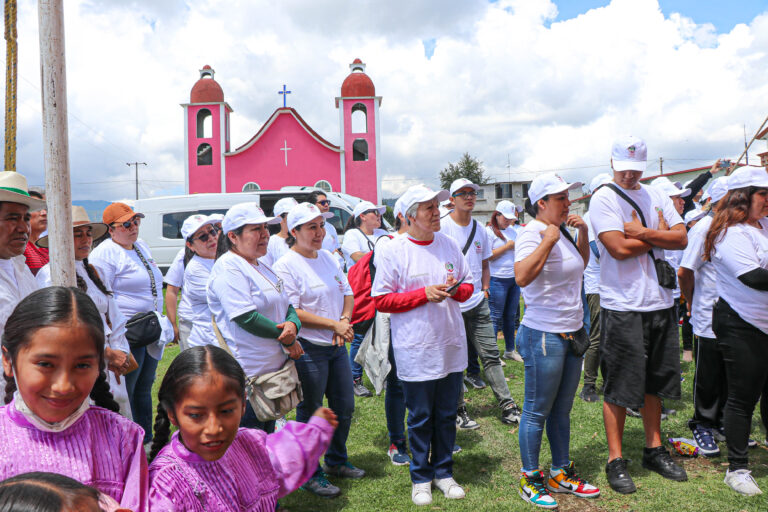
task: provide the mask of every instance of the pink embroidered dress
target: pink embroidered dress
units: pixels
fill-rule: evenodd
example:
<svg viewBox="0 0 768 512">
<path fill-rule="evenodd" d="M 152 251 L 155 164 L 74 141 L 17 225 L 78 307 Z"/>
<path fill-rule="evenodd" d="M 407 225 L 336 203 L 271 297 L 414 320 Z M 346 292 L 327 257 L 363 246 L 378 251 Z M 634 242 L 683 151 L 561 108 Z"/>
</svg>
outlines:
<svg viewBox="0 0 768 512">
<path fill-rule="evenodd" d="M 307 424 L 291 421 L 280 431 L 269 435 L 258 429 L 241 428 L 225 454 L 217 461 L 208 461 L 188 450 L 178 438 L 178 432 L 173 434 L 171 442 L 162 449 L 149 468 L 150 480 L 149 500 L 151 511 L 189 512 L 195 511 L 240 512 L 274 512 L 277 500 L 295 490 L 309 479 L 318 467 L 319 459 L 330 443 L 334 430 L 325 419 L 313 416 Z"/>
<path fill-rule="evenodd" d="M 15 408 L 15 400 L 0 409 L 0 480 L 28 472 L 38 471 L 62 474 L 94 488 L 116 500 L 123 507 L 136 512 L 147 512 L 147 497 L 148 477 L 146 457 L 142 444 L 144 433 L 138 425 L 115 413 L 93 405 L 68 428 L 60 432 L 48 432 L 40 430 L 30 423 L 24 415 Z"/>
</svg>

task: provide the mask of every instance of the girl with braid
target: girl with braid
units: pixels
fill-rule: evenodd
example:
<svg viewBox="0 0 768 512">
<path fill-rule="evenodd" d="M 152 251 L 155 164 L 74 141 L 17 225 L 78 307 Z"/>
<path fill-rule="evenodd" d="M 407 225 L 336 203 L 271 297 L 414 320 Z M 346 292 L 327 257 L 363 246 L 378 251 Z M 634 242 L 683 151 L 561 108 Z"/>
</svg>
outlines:
<svg viewBox="0 0 768 512">
<path fill-rule="evenodd" d="M 105 355 L 108 372 L 108 381 L 114 397 L 120 407 L 120 414 L 132 420 L 130 404 L 124 378 L 120 378 L 134 368 L 135 363 L 130 354 L 130 347 L 125 336 L 125 317 L 120 311 L 110 291 L 102 281 L 97 271 L 88 261 L 94 239 L 98 239 L 106 233 L 108 227 L 102 223 L 91 223 L 83 206 L 72 206 L 73 219 L 75 266 L 77 287 L 86 293 L 94 302 L 102 318 L 106 338 Z M 40 287 L 52 286 L 50 264 L 46 264 L 38 271 L 36 278 Z M 44 248 L 49 246 L 48 235 L 38 238 L 37 245 Z"/>
<path fill-rule="evenodd" d="M 144 433 L 139 426 L 118 414 L 119 407 L 110 392 L 105 369 L 105 338 L 101 315 L 88 295 L 76 288 L 48 287 L 34 292 L 21 301 L 8 318 L 2 340 L 2 359 L 5 378 L 5 404 L 0 411 L 0 480 L 31 471 L 53 472 L 63 474 L 94 488 L 118 501 L 122 507 L 138 512 L 147 512 L 147 464 L 142 442 Z"/>
<path fill-rule="evenodd" d="M 220 512 L 272 512 L 276 510 L 277 499 L 295 490 L 314 474 L 321 455 L 328 447 L 338 422 L 332 410 L 320 407 L 306 424 L 290 421 L 278 433 L 268 434 L 261 429 L 239 428 L 241 418 L 245 411 L 245 373 L 233 356 L 217 346 L 205 345 L 190 348 L 182 352 L 170 365 L 160 387 L 151 454 L 149 500 L 151 509 L 166 512 L 187 512 L 213 510 Z M 171 424 L 178 430 L 170 436 Z"/>
</svg>

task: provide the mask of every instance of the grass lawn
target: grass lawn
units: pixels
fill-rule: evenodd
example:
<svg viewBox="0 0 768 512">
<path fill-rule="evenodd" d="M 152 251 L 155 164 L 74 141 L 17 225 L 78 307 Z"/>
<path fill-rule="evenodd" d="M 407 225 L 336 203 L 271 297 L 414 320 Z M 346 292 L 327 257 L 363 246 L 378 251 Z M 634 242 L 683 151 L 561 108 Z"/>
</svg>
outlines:
<svg viewBox="0 0 768 512">
<path fill-rule="evenodd" d="M 759 411 L 754 416 L 752 437 L 761 442 L 761 446 L 750 451 L 750 469 L 766 495 L 749 498 L 734 493 L 723 482 L 726 467 L 725 444 L 721 444 L 722 456 L 712 459 L 675 457 L 688 471 L 689 482 L 680 483 L 672 482 L 642 468 L 640 463 L 644 444 L 641 419 L 627 418 L 624 440 L 624 456 L 634 461 L 628 466 L 639 491 L 626 497 L 609 490 L 604 471 L 607 454 L 602 418 L 602 403 L 586 403 L 576 397 L 571 418 L 571 456 L 583 477 L 600 487 L 602 496 L 592 501 L 568 496 L 555 496 L 562 511 L 721 511 L 768 511 L 768 449 L 762 446 L 764 435 L 759 426 Z M 482 426 L 477 431 L 457 433 L 457 442 L 464 450 L 454 457 L 454 477 L 468 492 L 465 500 L 447 501 L 438 490 L 433 493 L 433 505 L 422 510 L 481 511 L 530 511 L 536 509 L 518 497 L 516 485 L 521 464 L 516 427 L 501 424 L 491 389 L 481 390 L 470 390 L 466 395 L 471 414 Z M 331 480 L 344 491 L 340 497 L 329 501 L 300 490 L 280 501 L 292 512 L 325 511 L 387 511 L 416 510 L 410 499 L 411 485 L 407 466 L 392 466 L 386 454 L 388 441 L 383 396 L 356 399 L 356 408 L 347 445 L 351 462 L 367 471 L 367 477 L 359 481 Z M 667 407 L 677 409 L 678 413 L 662 423 L 662 437 L 692 437 L 685 423 L 692 413 L 693 363 L 683 363 L 683 401 L 666 403 Z M 506 371 L 515 400 L 522 406 L 523 388 L 523 367 L 521 363 L 507 362 Z M 168 347 L 159 366 L 153 396 L 157 396 L 159 384 L 169 363 L 178 353 L 178 346 Z M 548 443 L 544 435 L 541 459 L 542 467 L 547 468 L 550 461 Z"/>
</svg>

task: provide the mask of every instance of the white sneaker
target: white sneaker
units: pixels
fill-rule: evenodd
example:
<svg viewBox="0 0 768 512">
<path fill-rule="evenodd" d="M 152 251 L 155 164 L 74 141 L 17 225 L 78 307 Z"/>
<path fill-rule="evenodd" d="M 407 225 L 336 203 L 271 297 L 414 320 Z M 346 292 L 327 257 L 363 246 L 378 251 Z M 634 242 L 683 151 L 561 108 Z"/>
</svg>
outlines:
<svg viewBox="0 0 768 512">
<path fill-rule="evenodd" d="M 750 496 L 762 494 L 762 492 L 751 475 L 751 471 L 744 469 L 732 471 L 727 471 L 724 482 L 735 491 L 746 496 Z"/>
<path fill-rule="evenodd" d="M 449 499 L 463 499 L 465 496 L 465 490 L 451 477 L 436 480 L 432 481 L 436 487 L 443 492 L 444 496 Z"/>
<path fill-rule="evenodd" d="M 425 483 L 412 484 L 412 501 L 415 505 L 419 506 L 428 505 L 432 503 L 432 498 L 431 485 L 430 481 Z"/>
</svg>

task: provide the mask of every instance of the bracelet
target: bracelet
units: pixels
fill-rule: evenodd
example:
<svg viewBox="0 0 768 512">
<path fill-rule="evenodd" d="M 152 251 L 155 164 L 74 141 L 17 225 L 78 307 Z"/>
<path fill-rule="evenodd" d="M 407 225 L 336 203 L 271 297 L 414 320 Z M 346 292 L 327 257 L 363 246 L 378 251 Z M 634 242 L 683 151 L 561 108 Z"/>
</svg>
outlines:
<svg viewBox="0 0 768 512">
<path fill-rule="evenodd" d="M 289 344 L 285 344 L 281 342 L 279 343 L 284 347 L 289 348 L 296 344 L 296 339 L 298 338 L 294 338 L 293 342 L 292 342 Z"/>
<path fill-rule="evenodd" d="M 351 321 L 350 317 L 349 317 L 345 315 L 344 315 L 339 318 L 339 321 L 344 320 Z"/>
</svg>

